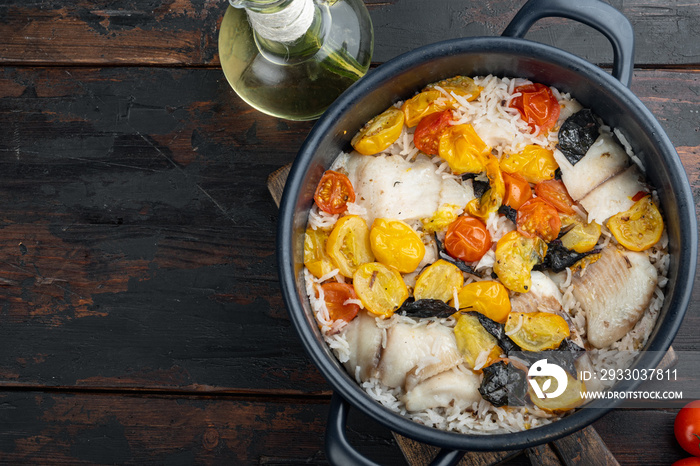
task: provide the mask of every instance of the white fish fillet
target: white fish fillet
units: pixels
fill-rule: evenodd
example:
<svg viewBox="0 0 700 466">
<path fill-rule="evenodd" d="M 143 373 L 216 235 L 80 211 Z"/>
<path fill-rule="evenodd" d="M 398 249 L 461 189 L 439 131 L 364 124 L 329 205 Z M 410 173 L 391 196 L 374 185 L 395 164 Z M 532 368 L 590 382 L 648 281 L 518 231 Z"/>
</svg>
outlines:
<svg viewBox="0 0 700 466">
<path fill-rule="evenodd" d="M 407 410 L 413 412 L 440 407 L 445 407 L 455 404 L 465 406 L 481 400 L 481 396 L 478 390 L 480 383 L 479 376 L 470 371 L 456 368 L 440 373 L 420 383 L 406 393 L 403 398 Z"/>
<path fill-rule="evenodd" d="M 346 327 L 344 331 L 349 347 L 350 358 L 344 364 L 349 373 L 354 375 L 358 366 L 360 367 L 359 377 L 361 381 L 365 381 L 370 378 L 376 376 L 377 368 L 383 335 L 383 330 L 379 328 L 376 324 L 375 318 L 365 311 L 360 311 L 355 319 L 352 320 Z"/>
<path fill-rule="evenodd" d="M 632 165 L 621 173 L 615 176 L 593 190 L 579 202 L 584 208 L 588 214 L 588 221 L 589 223 L 594 221 L 602 225 L 607 219 L 616 214 L 628 210 L 635 202 L 631 200 L 638 192 L 644 190 L 645 187 L 641 180 L 643 179 L 636 165 Z"/>
<path fill-rule="evenodd" d="M 622 147 L 613 140 L 612 136 L 605 133 L 600 135 L 584 156 L 573 166 L 558 149 L 554 151 L 554 157 L 562 171 L 562 180 L 572 198 L 577 201 L 583 198 L 595 188 L 624 169 L 629 163 L 629 157 Z"/>
<path fill-rule="evenodd" d="M 382 351 L 378 367 L 380 381 L 385 385 L 392 388 L 401 387 L 409 390 L 422 381 L 462 363 L 463 359 L 457 347 L 456 340 L 452 329 L 443 325 L 415 326 L 399 322 L 388 330 L 386 347 Z"/>
<path fill-rule="evenodd" d="M 531 288 L 529 292 L 525 293 L 517 293 L 511 300 L 511 312 L 534 312 L 538 311 L 542 312 L 557 313 L 562 310 L 562 295 L 556 284 L 545 274 L 539 271 L 531 271 Z"/>
<path fill-rule="evenodd" d="M 370 226 L 375 218 L 387 218 L 407 221 L 431 217 L 441 204 L 446 202 L 456 204 L 463 208 L 474 197 L 471 185 L 448 178 L 444 180 L 427 157 L 420 155 L 413 162 L 409 162 L 399 155 L 364 156 L 354 153 L 347 158 L 345 169 L 356 193 L 356 203 L 367 210 L 365 219 Z"/>
<path fill-rule="evenodd" d="M 585 268 L 582 275 L 576 272 L 572 280 L 574 297 L 580 302 L 587 318 L 587 337 L 591 345 L 597 348 L 604 348 L 619 340 L 632 329 L 648 306 L 653 296 L 658 280 L 657 271 L 645 253 L 623 251 L 615 247 L 609 247 L 604 249 L 599 260 Z"/>
</svg>

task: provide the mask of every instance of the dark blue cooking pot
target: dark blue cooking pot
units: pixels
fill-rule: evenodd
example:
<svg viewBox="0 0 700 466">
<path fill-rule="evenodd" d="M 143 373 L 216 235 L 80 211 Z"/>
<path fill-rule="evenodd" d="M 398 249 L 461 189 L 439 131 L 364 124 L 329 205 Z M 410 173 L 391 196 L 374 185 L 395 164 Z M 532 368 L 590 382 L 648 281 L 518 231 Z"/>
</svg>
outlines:
<svg viewBox="0 0 700 466">
<path fill-rule="evenodd" d="M 642 355 L 635 363 L 637 368 L 654 368 L 671 344 L 687 308 L 695 275 L 698 239 L 694 203 L 686 174 L 675 150 L 658 121 L 628 88 L 633 70 L 633 32 L 629 22 L 620 12 L 597 0 L 529 0 L 500 37 L 481 37 L 450 40 L 423 47 L 402 55 L 382 65 L 357 82 L 336 100 L 316 124 L 298 154 L 287 180 L 282 200 L 278 228 L 278 258 L 283 297 L 297 331 L 310 357 L 334 389 L 326 441 L 329 460 L 338 464 L 373 464 L 352 449 L 345 439 L 345 420 L 349 406 L 355 407 L 395 432 L 415 440 L 444 448 L 434 464 L 452 464 L 460 460 L 463 450 L 498 450 L 526 448 L 565 436 L 590 424 L 615 406 L 611 401 L 599 400 L 552 424 L 522 432 L 493 435 L 467 435 L 442 431 L 415 423 L 388 410 L 370 398 L 347 373 L 323 341 L 305 293 L 302 258 L 304 233 L 314 190 L 322 174 L 341 151 L 349 149 L 350 139 L 365 122 L 397 101 L 406 99 L 429 83 L 459 74 L 469 76 L 493 74 L 498 76 L 521 77 L 553 86 L 572 95 L 585 107 L 589 107 L 609 125 L 622 131 L 647 169 L 647 178 L 658 190 L 668 232 L 671 261 L 665 301 L 656 326 Z M 535 20 L 552 16 L 569 18 L 591 26 L 604 34 L 613 45 L 614 63 L 612 76 L 584 60 L 560 49 L 522 39 Z M 631 381 L 616 385 L 617 390 L 632 390 L 638 383 Z"/>
</svg>

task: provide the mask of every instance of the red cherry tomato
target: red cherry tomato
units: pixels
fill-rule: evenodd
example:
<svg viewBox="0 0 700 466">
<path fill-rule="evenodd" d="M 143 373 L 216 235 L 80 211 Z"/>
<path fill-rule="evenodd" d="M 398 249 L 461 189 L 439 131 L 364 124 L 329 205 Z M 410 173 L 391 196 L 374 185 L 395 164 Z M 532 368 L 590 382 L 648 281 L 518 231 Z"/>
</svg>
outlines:
<svg viewBox="0 0 700 466">
<path fill-rule="evenodd" d="M 314 200 L 320 209 L 330 214 L 339 214 L 344 212 L 347 208 L 347 202 L 355 202 L 355 193 L 352 184 L 346 175 L 328 169 L 323 175 L 318 185 L 314 195 Z"/>
<path fill-rule="evenodd" d="M 689 457 L 677 461 L 672 464 L 672 466 L 700 466 L 700 458 L 696 457 Z"/>
<path fill-rule="evenodd" d="M 349 322 L 355 318 L 360 308 L 358 304 L 354 303 L 344 303 L 349 299 L 358 299 L 352 284 L 334 282 L 330 282 L 322 285 L 321 287 L 324 293 L 324 298 L 329 314 L 331 320 L 342 320 Z"/>
<path fill-rule="evenodd" d="M 700 400 L 695 400 L 687 404 L 677 413 L 674 424 L 674 433 L 677 440 L 682 448 L 689 453 L 695 456 L 700 456 Z"/>
<path fill-rule="evenodd" d="M 433 113 L 421 119 L 416 128 L 414 135 L 414 146 L 427 155 L 438 155 L 438 149 L 440 136 L 445 128 L 448 127 L 452 118 L 452 110 L 444 110 L 444 111 Z"/>
<path fill-rule="evenodd" d="M 482 221 L 474 217 L 468 216 L 462 216 L 450 224 L 447 230 L 444 242 L 444 246 L 448 254 L 456 258 L 466 262 L 472 262 L 481 259 L 486 252 L 490 249 L 492 243 L 490 234 Z"/>
<path fill-rule="evenodd" d="M 557 122 L 560 112 L 560 107 L 556 98 L 550 88 L 540 83 L 535 83 L 516 87 L 514 91 L 522 94 L 511 100 L 510 106 L 518 110 L 523 118 L 534 131 L 538 126 L 541 132 L 545 132 L 551 130 Z"/>
<path fill-rule="evenodd" d="M 574 202 L 562 181 L 554 179 L 541 182 L 535 186 L 535 192 L 537 196 L 553 206 L 558 211 L 570 215 L 574 215 L 575 211 L 573 207 Z"/>
<path fill-rule="evenodd" d="M 538 236 L 546 242 L 550 242 L 558 237 L 561 227 L 561 220 L 556 209 L 540 198 L 532 198 L 521 206 L 517 214 L 517 230 L 528 237 Z"/>
<path fill-rule="evenodd" d="M 519 175 L 502 172 L 503 179 L 505 184 L 505 189 L 506 193 L 503 202 L 503 204 L 507 205 L 516 210 L 520 208 L 523 204 L 532 197 L 532 190 L 529 183 Z"/>
</svg>

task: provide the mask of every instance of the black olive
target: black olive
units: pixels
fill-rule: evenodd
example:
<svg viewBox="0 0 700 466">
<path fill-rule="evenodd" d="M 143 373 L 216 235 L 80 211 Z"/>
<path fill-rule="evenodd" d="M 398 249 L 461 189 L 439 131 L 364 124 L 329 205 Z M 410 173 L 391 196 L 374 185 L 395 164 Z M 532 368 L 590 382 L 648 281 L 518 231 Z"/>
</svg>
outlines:
<svg viewBox="0 0 700 466">
<path fill-rule="evenodd" d="M 396 312 L 409 317 L 422 318 L 435 317 L 440 318 L 444 318 L 448 317 L 456 312 L 455 308 L 450 306 L 442 300 L 434 299 L 422 299 L 416 300 L 413 298 L 408 298 L 399 308 Z"/>
<path fill-rule="evenodd" d="M 512 364 L 502 360 L 483 368 L 483 372 L 484 376 L 480 386 L 479 391 L 483 398 L 492 404 L 497 407 L 506 406 L 524 406 L 527 394 L 527 374 Z"/>
<path fill-rule="evenodd" d="M 598 138 L 600 124 L 596 117 L 590 109 L 583 109 L 568 118 L 562 125 L 558 134 L 559 141 L 557 147 L 565 156 L 570 163 L 574 165 L 582 158 L 583 158 L 589 149 Z"/>
</svg>

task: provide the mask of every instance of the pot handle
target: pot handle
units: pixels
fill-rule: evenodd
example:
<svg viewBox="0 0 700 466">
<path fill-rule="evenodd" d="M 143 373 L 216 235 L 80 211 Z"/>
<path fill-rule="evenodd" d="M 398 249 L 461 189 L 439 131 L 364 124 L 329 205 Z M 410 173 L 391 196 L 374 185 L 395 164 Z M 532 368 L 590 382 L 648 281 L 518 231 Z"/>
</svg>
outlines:
<svg viewBox="0 0 700 466">
<path fill-rule="evenodd" d="M 613 7 L 599 0 L 528 0 L 526 4 L 521 8 L 503 32 L 503 36 L 523 38 L 532 25 L 538 20 L 547 17 L 561 17 L 571 19 L 587 25 L 601 32 L 610 42 L 613 48 L 614 59 L 612 75 L 629 88 L 634 66 L 634 32 L 628 19 L 619 11 Z"/>
<path fill-rule="evenodd" d="M 369 459 L 364 457 L 351 446 L 347 439 L 345 430 L 350 404 L 345 401 L 340 395 L 334 392 L 331 399 L 328 421 L 325 439 L 326 449 L 326 455 L 330 463 L 334 465 L 361 466 L 379 466 L 378 464 Z M 463 451 L 442 449 L 431 463 L 431 466 L 452 466 L 458 463 L 465 454 Z"/>
</svg>

